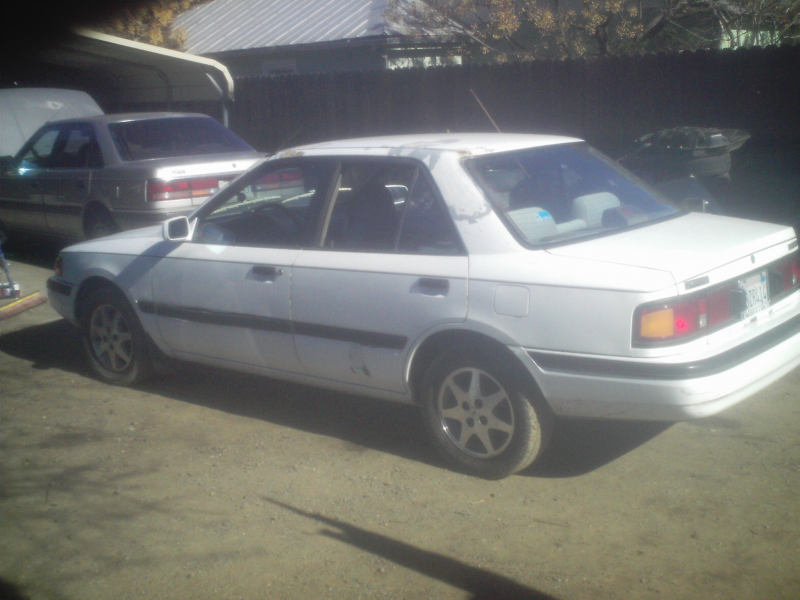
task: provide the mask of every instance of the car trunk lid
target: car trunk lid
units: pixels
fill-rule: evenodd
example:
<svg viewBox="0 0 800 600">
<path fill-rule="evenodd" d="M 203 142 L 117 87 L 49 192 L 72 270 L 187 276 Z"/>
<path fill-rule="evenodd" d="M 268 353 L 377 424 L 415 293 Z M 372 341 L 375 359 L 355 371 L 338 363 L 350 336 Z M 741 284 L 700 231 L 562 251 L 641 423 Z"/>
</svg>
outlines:
<svg viewBox="0 0 800 600">
<path fill-rule="evenodd" d="M 247 152 L 243 153 L 220 154 L 203 156 L 191 156 L 179 158 L 155 159 L 146 161 L 154 171 L 154 178 L 168 180 L 205 175 L 221 175 L 228 174 L 235 176 L 249 168 L 265 156 L 260 154 Z"/>
<path fill-rule="evenodd" d="M 660 270 L 671 273 L 677 284 L 689 282 L 702 276 L 711 275 L 710 280 L 697 285 L 711 284 L 740 275 L 781 257 L 790 251 L 789 244 L 794 237 L 794 231 L 789 227 L 708 214 L 690 213 L 679 217 L 583 242 L 548 249 L 549 253 L 560 256 Z M 691 291 L 692 287 L 678 286 L 681 291 Z"/>
</svg>

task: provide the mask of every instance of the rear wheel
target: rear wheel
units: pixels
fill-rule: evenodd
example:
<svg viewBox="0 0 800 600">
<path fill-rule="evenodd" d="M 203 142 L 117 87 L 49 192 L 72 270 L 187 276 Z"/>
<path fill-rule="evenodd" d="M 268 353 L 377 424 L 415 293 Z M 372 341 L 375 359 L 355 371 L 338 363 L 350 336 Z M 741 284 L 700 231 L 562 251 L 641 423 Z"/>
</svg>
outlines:
<svg viewBox="0 0 800 600">
<path fill-rule="evenodd" d="M 115 233 L 120 231 L 109 211 L 104 207 L 95 206 L 89 209 L 84 216 L 84 235 L 86 239 L 94 239 Z"/>
<path fill-rule="evenodd" d="M 525 468 L 538 457 L 546 444 L 552 425 L 551 413 L 533 386 L 506 364 L 501 358 L 487 352 L 453 350 L 446 353 L 434 361 L 425 378 L 422 396 L 425 421 L 433 441 L 442 456 L 457 469 L 489 479 L 500 479 Z"/>
<path fill-rule="evenodd" d="M 145 335 L 135 313 L 121 293 L 109 288 L 100 288 L 90 292 L 84 303 L 82 324 L 84 344 L 92 370 L 104 381 L 110 384 L 128 386 L 139 382 L 151 374 L 151 362 L 148 354 Z"/>
</svg>

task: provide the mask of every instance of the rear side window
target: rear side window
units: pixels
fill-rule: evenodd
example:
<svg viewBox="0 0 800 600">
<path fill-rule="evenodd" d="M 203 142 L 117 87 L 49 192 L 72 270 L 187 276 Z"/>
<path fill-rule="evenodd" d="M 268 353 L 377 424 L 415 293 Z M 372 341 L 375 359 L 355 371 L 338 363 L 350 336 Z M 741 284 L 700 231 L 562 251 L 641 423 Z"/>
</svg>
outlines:
<svg viewBox="0 0 800 600">
<path fill-rule="evenodd" d="M 254 151 L 250 146 L 214 119 L 201 117 L 172 118 L 150 119 L 109 124 L 108 128 L 121 159 L 125 161 L 131 161 L 197 155 L 204 155 L 248 151 Z"/>
<path fill-rule="evenodd" d="M 333 206 L 324 233 L 324 248 L 362 252 L 444 255 L 462 254 L 462 247 L 451 220 L 419 166 L 409 161 L 346 161 L 342 166 Z"/>
</svg>

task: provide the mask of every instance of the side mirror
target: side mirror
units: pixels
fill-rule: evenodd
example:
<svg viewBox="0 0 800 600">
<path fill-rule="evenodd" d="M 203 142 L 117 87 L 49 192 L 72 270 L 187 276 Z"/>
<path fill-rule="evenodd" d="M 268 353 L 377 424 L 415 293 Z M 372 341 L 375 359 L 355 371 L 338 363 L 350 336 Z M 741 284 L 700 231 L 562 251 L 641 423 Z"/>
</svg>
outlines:
<svg viewBox="0 0 800 600">
<path fill-rule="evenodd" d="M 169 219 L 163 223 L 162 235 L 165 241 L 177 242 L 188 241 L 192 238 L 192 226 L 189 220 L 186 216 L 181 216 Z"/>
</svg>

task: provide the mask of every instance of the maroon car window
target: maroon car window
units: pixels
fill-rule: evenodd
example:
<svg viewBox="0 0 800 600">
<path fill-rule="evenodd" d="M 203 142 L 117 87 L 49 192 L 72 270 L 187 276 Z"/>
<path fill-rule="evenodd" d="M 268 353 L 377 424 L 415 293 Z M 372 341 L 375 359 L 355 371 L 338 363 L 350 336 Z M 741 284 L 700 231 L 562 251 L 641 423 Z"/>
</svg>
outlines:
<svg viewBox="0 0 800 600">
<path fill-rule="evenodd" d="M 254 151 L 250 146 L 214 119 L 202 117 L 180 117 L 151 119 L 108 124 L 109 131 L 122 160 L 131 161 L 197 155 L 206 155 L 236 152 L 250 152 Z"/>
</svg>

